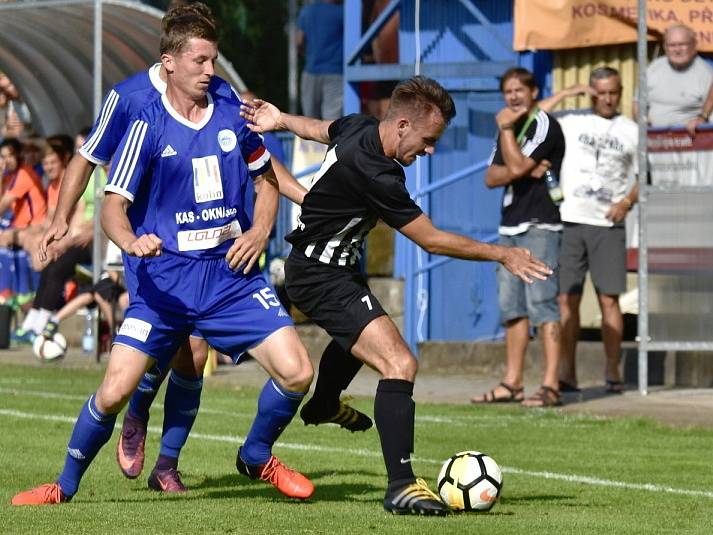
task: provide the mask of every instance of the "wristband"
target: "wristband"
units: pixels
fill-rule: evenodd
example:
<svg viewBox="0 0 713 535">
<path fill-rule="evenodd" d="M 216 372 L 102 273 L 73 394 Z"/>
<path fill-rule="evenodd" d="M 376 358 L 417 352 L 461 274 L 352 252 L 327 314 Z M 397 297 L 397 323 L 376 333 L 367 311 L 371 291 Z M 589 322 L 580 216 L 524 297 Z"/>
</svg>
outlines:
<svg viewBox="0 0 713 535">
<path fill-rule="evenodd" d="M 514 124 L 512 123 L 505 123 L 507 124 L 500 125 L 499 128 L 501 131 L 504 130 L 513 130 L 514 128 Z"/>
<path fill-rule="evenodd" d="M 632 208 L 633 204 L 633 203 L 628 197 L 624 197 L 620 202 L 625 203 L 627 210 L 629 210 Z"/>
<path fill-rule="evenodd" d="M 700 115 L 699 113 L 697 117 L 707 122 L 708 120 L 708 116 L 701 113 Z"/>
</svg>

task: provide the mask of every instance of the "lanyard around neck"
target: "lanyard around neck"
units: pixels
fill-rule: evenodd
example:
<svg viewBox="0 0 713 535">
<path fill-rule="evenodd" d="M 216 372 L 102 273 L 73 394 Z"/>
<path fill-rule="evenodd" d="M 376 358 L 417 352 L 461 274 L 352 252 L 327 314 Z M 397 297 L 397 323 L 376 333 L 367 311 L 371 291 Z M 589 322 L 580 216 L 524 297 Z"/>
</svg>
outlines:
<svg viewBox="0 0 713 535">
<path fill-rule="evenodd" d="M 516 138 L 517 144 L 521 144 L 529 127 L 532 123 L 536 116 L 539 111 L 539 107 L 535 106 L 535 108 L 531 112 L 528 117 L 525 123 L 518 134 Z"/>
</svg>

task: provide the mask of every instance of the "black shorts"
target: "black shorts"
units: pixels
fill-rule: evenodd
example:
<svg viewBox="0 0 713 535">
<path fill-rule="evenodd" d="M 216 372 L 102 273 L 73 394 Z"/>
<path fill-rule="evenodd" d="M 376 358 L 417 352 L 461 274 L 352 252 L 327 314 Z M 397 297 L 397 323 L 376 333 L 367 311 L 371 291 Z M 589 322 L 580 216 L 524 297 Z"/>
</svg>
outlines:
<svg viewBox="0 0 713 535">
<path fill-rule="evenodd" d="M 285 287 L 289 298 L 296 307 L 326 331 L 345 351 L 349 352 L 363 330 L 372 320 L 386 314 L 376 297 L 372 294 L 364 277 L 361 273 L 346 269 L 332 266 L 309 259 L 293 249 L 285 263 Z"/>
<path fill-rule="evenodd" d="M 118 299 L 122 293 L 126 291 L 123 286 L 107 277 L 100 280 L 92 287 L 85 286 L 80 291 L 80 293 L 94 292 L 99 294 L 104 300 L 112 304 L 118 301 Z"/>
</svg>

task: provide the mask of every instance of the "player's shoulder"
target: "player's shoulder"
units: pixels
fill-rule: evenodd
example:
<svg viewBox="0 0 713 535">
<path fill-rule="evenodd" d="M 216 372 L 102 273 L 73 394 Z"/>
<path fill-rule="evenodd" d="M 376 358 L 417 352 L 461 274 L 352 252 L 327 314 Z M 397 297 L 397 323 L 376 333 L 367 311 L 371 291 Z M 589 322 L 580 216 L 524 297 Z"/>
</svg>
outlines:
<svg viewBox="0 0 713 535">
<path fill-rule="evenodd" d="M 237 92 L 229 82 L 218 76 L 213 76 L 211 79 L 208 90 L 214 99 L 218 98 L 221 99 L 231 100 L 237 103 L 241 102 L 237 93 Z"/>
<path fill-rule="evenodd" d="M 370 130 L 378 127 L 378 120 L 371 116 L 363 114 L 351 114 L 335 120 L 329 125 L 329 135 L 332 142 L 341 138 L 362 137 L 370 134 Z"/>
<path fill-rule="evenodd" d="M 159 93 L 159 89 L 155 86 L 155 82 L 151 78 L 150 71 L 156 67 L 151 67 L 150 69 L 139 72 L 114 85 L 112 89 L 122 97 L 128 97 L 134 94 L 149 91 Z"/>
</svg>

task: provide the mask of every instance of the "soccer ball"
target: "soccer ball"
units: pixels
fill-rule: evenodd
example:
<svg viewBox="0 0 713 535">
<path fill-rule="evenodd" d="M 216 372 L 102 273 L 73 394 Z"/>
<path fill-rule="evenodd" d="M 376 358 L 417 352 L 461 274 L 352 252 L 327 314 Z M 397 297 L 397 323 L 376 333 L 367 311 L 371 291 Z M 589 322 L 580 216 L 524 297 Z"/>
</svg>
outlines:
<svg viewBox="0 0 713 535">
<path fill-rule="evenodd" d="M 501 470 L 495 461 L 485 454 L 475 451 L 463 451 L 452 456 L 444 463 L 439 473 L 437 487 L 442 500 L 453 509 L 459 511 L 488 511 L 493 507 L 501 492 L 503 481 Z"/>
<path fill-rule="evenodd" d="M 64 336 L 60 333 L 55 333 L 50 339 L 42 335 L 38 335 L 33 342 L 33 353 L 40 361 L 52 361 L 64 357 L 67 346 L 67 342 Z"/>
</svg>

